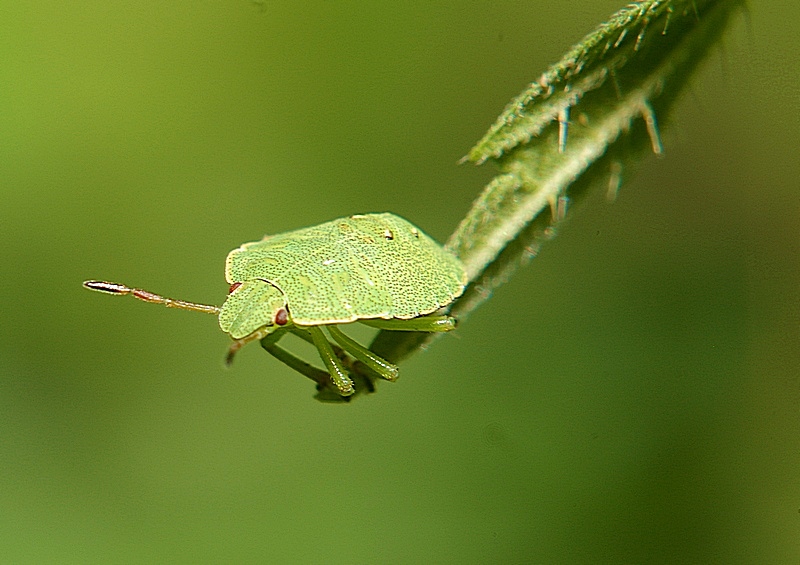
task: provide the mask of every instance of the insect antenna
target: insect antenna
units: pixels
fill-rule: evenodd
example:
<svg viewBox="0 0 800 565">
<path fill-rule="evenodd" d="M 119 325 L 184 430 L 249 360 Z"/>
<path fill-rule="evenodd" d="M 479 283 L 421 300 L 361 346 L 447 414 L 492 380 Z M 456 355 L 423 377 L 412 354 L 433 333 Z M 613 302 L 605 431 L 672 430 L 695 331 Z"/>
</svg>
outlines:
<svg viewBox="0 0 800 565">
<path fill-rule="evenodd" d="M 218 315 L 220 311 L 220 307 L 167 298 L 151 292 L 141 289 L 133 288 L 117 283 L 102 281 L 91 280 L 83 282 L 83 286 L 88 289 L 100 292 L 117 295 L 130 295 L 142 301 L 157 304 L 162 304 L 167 307 L 206 313 Z"/>
</svg>

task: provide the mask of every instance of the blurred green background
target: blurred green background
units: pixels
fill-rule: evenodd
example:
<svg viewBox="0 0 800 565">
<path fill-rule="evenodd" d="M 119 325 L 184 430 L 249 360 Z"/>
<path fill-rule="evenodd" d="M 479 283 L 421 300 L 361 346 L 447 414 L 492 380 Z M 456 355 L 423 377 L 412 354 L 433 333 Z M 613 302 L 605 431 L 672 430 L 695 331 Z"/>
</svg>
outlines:
<svg viewBox="0 0 800 565">
<path fill-rule="evenodd" d="M 649 158 L 611 206 L 600 197 L 573 216 L 542 254 L 452 334 L 403 365 L 401 380 L 345 406 L 314 402 L 312 385 L 254 346 L 245 348 L 230 371 L 222 363 L 228 341 L 213 318 L 90 293 L 79 286 L 86 278 L 106 278 L 197 302 L 221 303 L 225 296 L 224 256 L 241 242 L 357 212 L 390 210 L 412 220 L 440 241 L 447 238 L 493 170 L 456 164 L 512 97 L 623 1 L 566 2 L 141 2 L 81 3 L 4 2 L 0 22 L 0 305 L 0 563 L 312 563 L 797 563 L 800 559 L 800 96 L 796 30 L 800 9 L 788 1 L 754 1 L 693 80 L 666 136 L 666 158 Z"/>
</svg>

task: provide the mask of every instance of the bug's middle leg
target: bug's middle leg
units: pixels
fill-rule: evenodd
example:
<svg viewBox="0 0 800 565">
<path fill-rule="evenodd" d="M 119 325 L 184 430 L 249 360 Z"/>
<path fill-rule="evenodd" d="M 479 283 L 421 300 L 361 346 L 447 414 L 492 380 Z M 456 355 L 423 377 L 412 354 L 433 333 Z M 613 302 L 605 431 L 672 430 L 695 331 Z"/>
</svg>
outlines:
<svg viewBox="0 0 800 565">
<path fill-rule="evenodd" d="M 306 326 L 301 329 L 309 334 L 323 361 L 330 374 L 331 379 L 339 391 L 342 396 L 351 396 L 355 391 L 353 382 L 349 377 L 346 370 L 337 356 L 332 346 L 327 339 L 319 326 Z"/>
<path fill-rule="evenodd" d="M 391 381 L 395 381 L 398 376 L 398 367 L 367 349 L 345 334 L 335 325 L 328 325 L 327 328 L 330 334 L 333 338 L 342 348 L 346 352 L 385 379 Z"/>
</svg>

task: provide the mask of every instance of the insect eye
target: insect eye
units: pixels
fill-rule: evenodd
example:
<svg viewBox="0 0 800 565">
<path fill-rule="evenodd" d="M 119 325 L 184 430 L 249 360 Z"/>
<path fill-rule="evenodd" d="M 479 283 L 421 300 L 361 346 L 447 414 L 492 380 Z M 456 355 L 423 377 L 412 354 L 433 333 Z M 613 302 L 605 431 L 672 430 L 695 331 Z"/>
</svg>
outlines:
<svg viewBox="0 0 800 565">
<path fill-rule="evenodd" d="M 280 308 L 275 315 L 275 324 L 281 326 L 288 324 L 288 311 L 284 308 Z"/>
<path fill-rule="evenodd" d="M 241 282 L 237 282 L 230 285 L 228 293 L 230 294 L 232 293 L 241 286 L 242 283 Z"/>
<path fill-rule="evenodd" d="M 392 231 L 388 229 L 386 229 L 384 233 L 384 236 L 386 240 L 390 241 L 394 239 L 394 236 Z"/>
</svg>

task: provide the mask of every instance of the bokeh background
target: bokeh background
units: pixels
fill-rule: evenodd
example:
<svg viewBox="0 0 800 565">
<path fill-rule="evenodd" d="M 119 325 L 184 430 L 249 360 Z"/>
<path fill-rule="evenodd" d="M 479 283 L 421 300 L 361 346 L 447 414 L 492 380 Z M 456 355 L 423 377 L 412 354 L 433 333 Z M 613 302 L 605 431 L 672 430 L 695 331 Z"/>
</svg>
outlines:
<svg viewBox="0 0 800 565">
<path fill-rule="evenodd" d="M 227 341 L 212 318 L 89 293 L 79 286 L 87 278 L 107 278 L 190 300 L 220 304 L 225 297 L 224 256 L 240 242 L 358 212 L 390 210 L 403 215 L 443 242 L 493 171 L 457 163 L 513 95 L 624 2 L 265 2 L 3 2 L 0 28 L 0 563 L 490 563 L 798 563 L 800 554 L 800 75 L 795 61 L 800 8 L 787 0 L 753 1 L 693 80 L 666 135 L 666 157 L 648 159 L 612 205 L 600 196 L 576 214 L 537 258 L 457 330 L 402 365 L 402 379 L 346 406 L 314 402 L 312 385 L 254 346 L 243 349 L 231 371 L 222 367 Z"/>
</svg>

